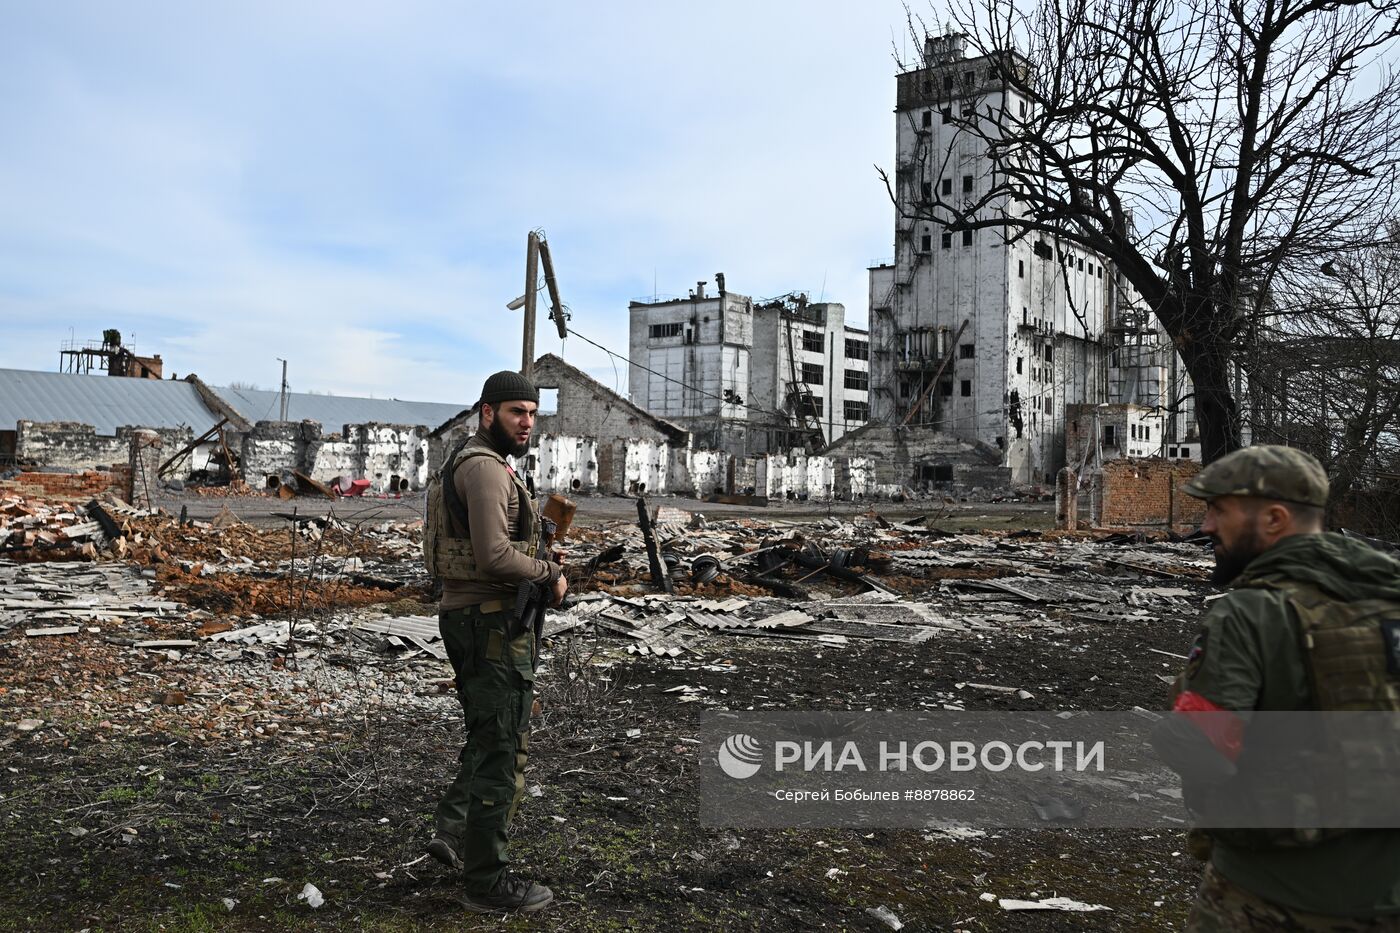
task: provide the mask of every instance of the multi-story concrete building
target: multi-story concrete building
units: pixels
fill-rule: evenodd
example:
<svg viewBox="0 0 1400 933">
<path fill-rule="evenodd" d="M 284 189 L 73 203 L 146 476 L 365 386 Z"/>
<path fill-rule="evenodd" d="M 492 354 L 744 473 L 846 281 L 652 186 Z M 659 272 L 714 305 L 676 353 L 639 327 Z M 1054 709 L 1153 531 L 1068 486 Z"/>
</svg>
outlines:
<svg viewBox="0 0 1400 933">
<path fill-rule="evenodd" d="M 965 57 L 963 36 L 928 37 L 922 67 L 897 75 L 895 257 L 870 268 L 872 416 L 877 420 L 940 431 L 997 448 L 1016 481 L 1046 481 L 1066 462 L 1067 447 L 1084 450 L 1082 438 L 1072 444 L 1065 428 L 1070 408 L 1083 415 L 1103 405 L 1126 406 L 1112 420 L 1131 443 L 1121 446 L 1122 455 L 1200 458 L 1189 380 L 1176 352 L 1126 281 L 1103 256 L 1047 234 L 1023 234 L 997 226 L 974 228 L 956 225 L 958 214 L 993 191 L 994 167 L 987 150 L 998 126 L 1029 116 L 1032 105 L 1007 84 L 990 56 Z M 1006 198 L 990 198 L 976 220 L 1014 217 L 1021 208 Z M 1145 443 L 1150 423 L 1156 425 L 1151 444 Z M 1015 57 L 1011 67 L 1032 67 Z"/>
<path fill-rule="evenodd" d="M 1100 255 L 1037 233 L 1016 240 L 1000 227 L 962 228 L 949 222 L 955 209 L 987 194 L 993 181 L 985 132 L 971 132 L 966 121 L 982 119 L 990 126 L 1002 115 L 1025 115 L 1030 104 L 1000 80 L 990 58 L 964 58 L 962 36 L 928 38 L 924 66 L 897 76 L 895 257 L 870 269 L 872 415 L 881 420 L 937 430 L 999 448 L 1016 481 L 1046 481 L 1063 464 L 1065 412 L 1068 405 L 1103 402 L 1107 397 L 1108 336 L 1123 290 L 1112 267 Z M 1003 199 L 983 208 L 1003 216 L 1019 208 Z"/>
<path fill-rule="evenodd" d="M 637 300 L 630 303 L 630 400 L 654 415 L 673 421 L 691 432 L 696 446 L 708 447 L 743 456 L 796 448 L 817 449 L 864 425 L 869 418 L 869 341 L 867 331 L 845 324 L 845 307 L 838 303 L 809 303 L 804 295 L 791 295 L 762 303 L 726 290 L 723 275 L 716 275 L 717 295 L 710 296 L 703 281 L 686 298 Z"/>
</svg>

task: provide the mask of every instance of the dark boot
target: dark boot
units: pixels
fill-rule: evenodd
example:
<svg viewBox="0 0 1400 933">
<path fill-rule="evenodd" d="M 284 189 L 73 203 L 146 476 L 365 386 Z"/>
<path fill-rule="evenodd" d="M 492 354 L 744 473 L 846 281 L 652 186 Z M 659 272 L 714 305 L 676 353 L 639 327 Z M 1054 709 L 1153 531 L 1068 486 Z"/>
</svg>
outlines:
<svg viewBox="0 0 1400 933">
<path fill-rule="evenodd" d="M 459 871 L 463 869 L 463 863 L 460 858 L 457 850 L 458 846 L 455 838 L 440 833 L 435 835 L 426 847 L 427 854 L 448 868 Z"/>
<path fill-rule="evenodd" d="M 549 888 L 505 872 L 490 892 L 482 894 L 466 894 L 461 901 L 468 910 L 481 913 L 502 912 L 534 913 L 541 910 L 551 902 L 553 895 Z"/>
</svg>

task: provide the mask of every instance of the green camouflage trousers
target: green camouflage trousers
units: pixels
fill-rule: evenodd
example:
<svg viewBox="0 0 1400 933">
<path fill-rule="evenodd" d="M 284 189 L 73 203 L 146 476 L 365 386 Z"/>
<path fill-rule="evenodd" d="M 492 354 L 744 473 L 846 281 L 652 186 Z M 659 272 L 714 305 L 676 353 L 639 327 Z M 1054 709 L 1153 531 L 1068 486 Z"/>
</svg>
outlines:
<svg viewBox="0 0 1400 933">
<path fill-rule="evenodd" d="M 1299 911 L 1267 901 L 1228 880 L 1208 862 L 1186 926 L 1187 933 L 1286 933 L 1400 933 L 1400 916 L 1391 915 L 1373 918 L 1347 919 Z"/>
<path fill-rule="evenodd" d="M 512 641 L 508 638 L 513 614 L 508 609 L 483 613 L 481 608 L 500 609 L 490 602 L 484 607 L 468 607 L 439 613 L 440 630 L 456 679 L 458 697 L 463 710 L 466 740 L 459 756 L 459 772 L 436 808 L 436 832 L 456 840 L 458 853 L 465 866 L 464 886 L 468 893 L 485 893 L 493 887 L 509 862 L 506 852 L 509 825 L 523 794 L 530 714 L 533 702 L 532 633 L 527 632 Z"/>
</svg>

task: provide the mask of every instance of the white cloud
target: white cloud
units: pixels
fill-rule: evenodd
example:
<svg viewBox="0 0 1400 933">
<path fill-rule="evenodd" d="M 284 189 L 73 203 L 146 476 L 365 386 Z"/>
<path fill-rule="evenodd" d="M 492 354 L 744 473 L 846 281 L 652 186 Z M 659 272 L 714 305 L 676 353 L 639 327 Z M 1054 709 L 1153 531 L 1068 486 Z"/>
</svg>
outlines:
<svg viewBox="0 0 1400 933">
<path fill-rule="evenodd" d="M 0 78 L 9 90 L 0 108 L 9 140 L 0 154 L 0 315 L 7 321 L 0 366 L 51 369 L 60 339 L 95 337 L 108 325 L 136 332 L 141 352 L 161 352 L 169 369 L 218 381 L 276 382 L 276 357 L 288 357 L 296 388 L 451 401 L 470 400 L 487 372 L 518 364 L 520 319 L 502 306 L 520 291 L 525 230 L 546 227 L 578 330 L 622 351 L 626 345 L 626 300 L 652 290 L 675 294 L 723 270 L 732 289 L 762 297 L 802 287 L 846 303 L 851 318 L 865 317 L 865 264 L 889 250 L 891 212 L 871 164 L 891 159 L 893 82 L 888 40 L 903 20 L 899 4 L 729 4 L 684 10 L 630 2 L 595 7 L 556 3 L 514 8 L 433 3 L 248 5 L 231 8 L 96 4 L 8 11 L 0 45 Z M 612 385 L 612 365 L 603 354 L 570 339 L 568 357 Z M 541 320 L 538 348 L 558 351 L 549 323 Z"/>
</svg>

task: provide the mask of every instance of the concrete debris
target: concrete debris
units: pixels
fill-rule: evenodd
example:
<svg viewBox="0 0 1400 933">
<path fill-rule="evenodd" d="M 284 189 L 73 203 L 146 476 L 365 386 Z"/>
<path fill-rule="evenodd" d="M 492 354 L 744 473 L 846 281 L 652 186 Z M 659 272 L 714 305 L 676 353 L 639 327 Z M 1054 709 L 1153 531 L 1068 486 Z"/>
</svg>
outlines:
<svg viewBox="0 0 1400 933">
<path fill-rule="evenodd" d="M 28 637 L 30 637 L 77 634 L 81 628 L 77 626 L 61 626 L 57 627 L 26 629 L 24 634 Z"/>
<path fill-rule="evenodd" d="M 1033 901 L 1004 898 L 998 899 L 999 906 L 1008 911 L 1035 910 L 1052 910 L 1074 912 L 1084 912 L 1107 911 L 1112 909 L 1104 905 L 1090 904 L 1078 901 L 1065 897 L 1051 897 Z"/>
<path fill-rule="evenodd" d="M 903 929 L 904 925 L 894 913 L 887 907 L 882 905 L 874 908 L 866 908 L 865 912 L 869 915 L 879 920 L 893 930 L 897 931 Z M 833 877 L 829 872 L 828 877 Z"/>
<path fill-rule="evenodd" d="M 679 514 L 670 522 L 657 522 L 650 530 L 654 557 L 646 551 L 647 528 L 621 522 L 577 530 L 565 564 L 574 568 L 573 586 L 611 599 L 611 610 L 579 604 L 556 613 L 546 631 L 547 637 L 590 627 L 636 641 L 628 650 L 676 655 L 698 649 L 697 640 L 718 634 L 808 639 L 831 643 L 867 639 L 917 644 L 946 632 L 971 633 L 1017 627 L 1058 630 L 1092 624 L 1140 623 L 1189 610 L 1212 559 L 1200 543 L 1043 534 L 945 533 L 934 527 L 935 521 L 891 523 L 872 515 L 803 525 L 759 520 L 707 521 L 702 529 L 683 528 Z M 655 594 L 654 576 L 664 572 L 676 596 Z M 1163 575 L 1183 585 L 1161 585 Z M 1016 686 L 1005 691 L 1021 698 Z"/>
</svg>

